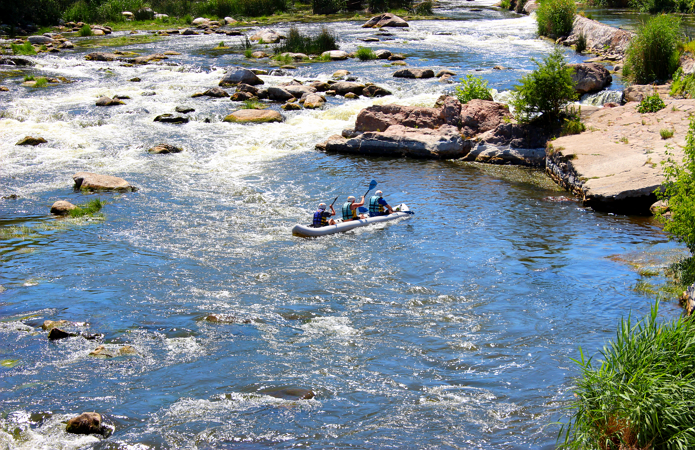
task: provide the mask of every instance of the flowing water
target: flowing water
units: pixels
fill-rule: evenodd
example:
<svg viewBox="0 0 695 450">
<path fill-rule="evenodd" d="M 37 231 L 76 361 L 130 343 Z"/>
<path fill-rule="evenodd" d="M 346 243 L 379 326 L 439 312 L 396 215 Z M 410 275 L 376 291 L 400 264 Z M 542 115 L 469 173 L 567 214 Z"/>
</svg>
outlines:
<svg viewBox="0 0 695 450">
<path fill-rule="evenodd" d="M 37 68 L 2 74 L 10 92 L 0 94 L 0 269 L 0 448 L 15 449 L 499 448 L 504 449 L 554 448 L 558 428 L 553 422 L 566 420 L 579 345 L 592 355 L 613 335 L 620 317 L 645 315 L 654 301 L 632 289 L 642 279 L 630 263 L 658 265 L 677 251 L 653 220 L 596 213 L 567 198 L 540 171 L 452 162 L 327 155 L 314 150 L 314 144 L 352 125 L 358 110 L 377 102 L 430 106 L 449 86 L 433 80 L 395 80 L 383 62 L 346 61 L 302 66 L 289 77 L 262 77 L 270 86 L 293 78 L 327 80 L 339 67 L 392 90 L 395 95 L 377 100 L 330 98 L 325 110 L 289 112 L 285 123 L 246 126 L 221 122 L 237 106 L 227 99 L 190 98 L 193 93 L 215 86 L 229 65 L 248 64 L 241 55 L 211 51 L 217 43 L 238 38 L 214 36 L 175 37 L 122 48 L 147 54 L 169 50 L 182 53 L 156 65 L 134 66 L 84 61 L 85 51 L 34 58 Z M 499 92 L 509 88 L 552 48 L 534 35 L 534 19 L 501 13 L 477 2 L 443 5 L 451 20 L 412 22 L 410 30 L 394 30 L 374 47 L 407 53 L 409 65 L 483 75 Z M 308 222 L 316 203 L 363 193 L 374 178 L 391 204 L 405 202 L 417 213 L 409 219 L 317 239 L 292 237 L 292 225 Z M 136 193 L 88 195 L 73 191 L 71 175 L 80 170 L 121 176 L 139 188 Z M 111 416 L 117 430 L 109 439 L 66 434 L 63 423 L 70 417 L 93 409 Z M 63 199 L 80 204 L 97 197 L 106 201 L 103 220 L 57 220 L 47 213 L 52 202 Z M 76 330 L 103 333 L 102 342 L 74 337 L 50 343 L 38 326 L 46 319 L 87 322 Z M 341 47 L 349 51 L 376 32 L 348 22 L 328 25 L 340 36 Z M 69 77 L 74 83 L 38 89 L 20 87 L 23 73 Z M 196 108 L 188 125 L 154 124 L 153 117 L 184 105 Z M 87 355 L 98 346 L 132 345 L 139 355 L 100 360 Z M 285 387 L 311 388 L 317 397 L 300 401 L 271 397 L 264 392 Z M 145 150 L 161 141 L 184 147 L 183 154 L 150 156 Z M 124 107 L 95 108 L 97 96 L 130 95 Z M 49 142 L 36 148 L 13 145 L 26 135 L 43 136 Z M 235 315 L 240 323 L 220 324 L 202 320 L 210 313 Z M 675 301 L 660 308 L 666 319 L 680 314 Z"/>
</svg>

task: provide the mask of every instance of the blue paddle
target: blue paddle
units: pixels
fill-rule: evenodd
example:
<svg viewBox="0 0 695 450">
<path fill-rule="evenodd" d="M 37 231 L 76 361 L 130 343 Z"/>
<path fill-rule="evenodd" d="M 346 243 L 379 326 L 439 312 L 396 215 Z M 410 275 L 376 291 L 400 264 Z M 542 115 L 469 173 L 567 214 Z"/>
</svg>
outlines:
<svg viewBox="0 0 695 450">
<path fill-rule="evenodd" d="M 368 191 L 364 194 L 365 198 L 367 194 L 377 186 L 377 182 L 374 180 L 372 180 L 369 185 L 369 188 Z"/>
</svg>

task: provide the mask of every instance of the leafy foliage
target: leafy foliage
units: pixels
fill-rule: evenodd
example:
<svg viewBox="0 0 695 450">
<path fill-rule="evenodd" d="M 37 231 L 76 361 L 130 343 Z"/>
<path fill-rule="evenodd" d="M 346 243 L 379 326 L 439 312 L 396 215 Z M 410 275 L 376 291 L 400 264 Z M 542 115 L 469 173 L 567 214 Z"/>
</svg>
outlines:
<svg viewBox="0 0 695 450">
<path fill-rule="evenodd" d="M 575 84 L 572 78 L 573 70 L 566 65 L 563 52 L 557 47 L 551 54 L 544 58 L 542 64 L 534 59 L 537 69 L 522 78 L 520 85 L 515 86 L 515 97 L 510 103 L 513 107 L 518 120 L 523 121 L 528 121 L 539 115 L 549 122 L 554 122 L 560 119 L 563 107 L 567 104 L 577 99 L 578 95 L 574 88 Z"/>
<path fill-rule="evenodd" d="M 565 36 L 570 34 L 576 13 L 576 5 L 574 0 L 541 0 L 538 8 L 536 12 L 536 16 L 539 35 L 552 37 Z"/>
<path fill-rule="evenodd" d="M 569 109 L 569 110 L 564 118 L 560 133 L 561 136 L 573 135 L 578 134 L 586 130 L 586 127 L 581 120 L 581 106 L 578 110 L 573 107 Z"/>
<path fill-rule="evenodd" d="M 455 87 L 455 95 L 462 104 L 465 104 L 474 99 L 493 100 L 492 94 L 490 90 L 487 86 L 487 81 L 479 77 L 470 75 L 466 75 L 466 77 L 460 80 L 460 84 Z"/>
<path fill-rule="evenodd" d="M 695 324 L 682 317 L 664 325 L 658 322 L 658 302 L 649 316 L 634 325 L 630 318 L 621 321 L 615 340 L 606 345 L 600 353 L 603 360 L 598 367 L 580 351 L 580 360 L 575 360 L 582 373 L 578 381 L 572 406 L 574 412 L 570 422 L 563 427 L 560 438 L 564 435 L 564 447 L 575 449 L 591 448 L 606 449 L 679 449 L 692 448 L 695 444 L 694 410 L 695 406 Z"/>
<path fill-rule="evenodd" d="M 680 55 L 678 49 L 678 43 L 680 36 L 680 19 L 676 17 L 667 15 L 659 15 L 648 20 L 640 26 L 635 37 L 630 42 L 626 52 L 625 64 L 623 73 L 631 83 L 644 84 L 660 80 L 669 80 L 678 67 Z"/>
<path fill-rule="evenodd" d="M 695 95 L 695 74 L 684 74 L 680 67 L 673 76 L 673 81 L 671 86 L 670 95 L 674 97 L 679 96 L 686 98 L 693 98 Z"/>
<path fill-rule="evenodd" d="M 695 3 L 691 0 L 630 0 L 629 2 L 632 7 L 642 12 L 654 14 L 661 13 L 670 13 L 674 12 L 691 13 L 695 10 Z"/>
<path fill-rule="evenodd" d="M 295 27 L 291 27 L 286 40 L 281 44 L 275 47 L 274 51 L 277 54 L 288 52 L 311 54 L 319 54 L 331 50 L 337 50 L 338 48 L 336 35 L 330 31 L 325 26 L 317 36 L 308 36 L 304 35 Z"/>
<path fill-rule="evenodd" d="M 665 108 L 665 104 L 656 91 L 650 96 L 644 97 L 641 101 L 636 110 L 640 113 L 652 113 L 657 112 L 664 108 Z"/>
</svg>

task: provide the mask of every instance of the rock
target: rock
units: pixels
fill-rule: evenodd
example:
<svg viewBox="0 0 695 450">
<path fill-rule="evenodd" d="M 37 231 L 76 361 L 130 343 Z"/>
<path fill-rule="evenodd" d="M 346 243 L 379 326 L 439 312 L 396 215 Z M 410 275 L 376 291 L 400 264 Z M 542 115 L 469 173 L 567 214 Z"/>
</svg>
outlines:
<svg viewBox="0 0 695 450">
<path fill-rule="evenodd" d="M 454 83 L 454 81 L 452 77 L 450 75 L 446 74 L 439 78 L 439 82 L 445 84 L 450 84 Z"/>
<path fill-rule="evenodd" d="M 237 89 L 236 87 L 237 92 L 240 92 L 249 93 L 255 96 L 257 96 L 259 91 L 259 89 L 253 86 L 246 84 L 240 83 L 242 84 L 237 85 Z"/>
<path fill-rule="evenodd" d="M 234 24 L 238 21 L 230 17 L 225 17 L 224 20 L 225 23 L 228 24 Z"/>
<path fill-rule="evenodd" d="M 56 202 L 51 206 L 50 213 L 57 215 L 69 215 L 70 211 L 78 208 L 73 204 L 67 201 L 61 200 Z"/>
<path fill-rule="evenodd" d="M 33 45 L 39 45 L 52 44 L 57 42 L 53 39 L 49 37 L 44 36 L 40 36 L 36 35 L 38 36 L 28 36 L 27 41 Z"/>
<path fill-rule="evenodd" d="M 401 69 L 397 71 L 393 74 L 393 77 L 406 78 L 416 79 L 421 78 L 434 78 L 434 72 L 430 69 L 404 68 L 406 69 Z"/>
<path fill-rule="evenodd" d="M 695 283 L 686 289 L 681 297 L 681 301 L 685 307 L 686 313 L 690 317 L 695 309 Z"/>
<path fill-rule="evenodd" d="M 296 70 L 297 68 L 296 66 L 290 65 L 285 65 L 281 66 L 281 69 L 288 70 Z"/>
<path fill-rule="evenodd" d="M 5 86 L 0 86 L 0 92 L 8 92 L 9 90 L 10 89 Z"/>
<path fill-rule="evenodd" d="M 254 86 L 264 84 L 264 82 L 251 70 L 240 67 L 234 67 L 229 69 L 223 78 L 219 83 L 219 86 L 235 86 L 241 83 Z"/>
<path fill-rule="evenodd" d="M 104 96 L 105 97 L 100 97 L 96 102 L 96 106 L 110 106 L 122 105 L 126 104 L 122 101 L 118 99 L 106 97 Z"/>
<path fill-rule="evenodd" d="M 183 149 L 166 143 L 162 143 L 155 146 L 149 149 L 148 148 L 148 153 L 158 154 L 179 153 L 183 151 Z"/>
<path fill-rule="evenodd" d="M 332 78 L 337 79 L 342 79 L 344 78 L 351 73 L 347 70 L 343 69 L 337 71 L 332 74 Z"/>
<path fill-rule="evenodd" d="M 134 356 L 138 354 L 137 350 L 133 347 L 129 345 L 126 345 L 118 347 L 107 347 L 103 345 L 99 345 L 96 349 L 89 353 L 89 356 L 100 358 L 113 358 L 123 356 Z"/>
<path fill-rule="evenodd" d="M 35 146 L 40 144 L 47 143 L 47 142 L 44 138 L 40 137 L 38 137 L 26 136 L 15 144 L 16 145 L 27 146 Z"/>
<path fill-rule="evenodd" d="M 580 35 L 583 35 L 586 41 L 586 49 L 591 52 L 600 54 L 609 53 L 624 55 L 626 49 L 634 33 L 606 25 L 577 14 L 575 17 L 571 33 L 564 43 L 567 45 L 572 45 L 576 43 Z"/>
<path fill-rule="evenodd" d="M 131 82 L 141 82 L 141 79 L 139 77 L 135 77 L 128 80 Z"/>
<path fill-rule="evenodd" d="M 446 75 L 452 76 L 456 76 L 456 73 L 447 69 L 443 69 L 436 73 L 435 77 L 440 78 Z"/>
<path fill-rule="evenodd" d="M 70 49 L 74 48 L 74 44 L 70 41 L 66 41 L 61 43 L 58 45 L 58 48 L 63 49 Z"/>
<path fill-rule="evenodd" d="M 124 11 L 120 14 L 127 20 L 132 20 L 134 19 L 134 15 L 132 12 L 128 11 Z"/>
<path fill-rule="evenodd" d="M 505 67 L 500 65 L 497 65 L 493 67 L 493 70 L 503 70 L 507 69 Z"/>
<path fill-rule="evenodd" d="M 176 112 L 184 114 L 187 114 L 191 112 L 194 112 L 195 110 L 194 108 L 185 106 L 177 106 L 175 109 Z"/>
<path fill-rule="evenodd" d="M 46 331 L 49 331 L 57 327 L 62 327 L 70 325 L 70 322 L 66 320 L 59 320 L 55 321 L 49 320 L 45 320 L 41 328 Z"/>
<path fill-rule="evenodd" d="M 23 66 L 33 66 L 34 64 L 33 62 L 27 59 L 18 57 L 0 56 L 0 65 Z"/>
<path fill-rule="evenodd" d="M 332 89 L 338 95 L 345 95 L 348 93 L 352 93 L 358 95 L 362 95 L 365 85 L 359 83 L 344 81 L 334 83 L 331 87 Z"/>
<path fill-rule="evenodd" d="M 236 111 L 225 117 L 224 122 L 241 123 L 256 123 L 279 122 L 283 122 L 284 118 L 279 112 L 271 110 L 256 110 L 247 109 Z"/>
<path fill-rule="evenodd" d="M 51 340 L 56 340 L 65 339 L 65 338 L 77 336 L 77 334 L 75 333 L 70 333 L 63 330 L 59 328 L 51 328 L 48 334 L 48 339 Z"/>
<path fill-rule="evenodd" d="M 154 121 L 157 122 L 173 124 L 184 124 L 189 122 L 189 118 L 180 116 L 175 116 L 172 114 L 163 114 L 155 117 Z"/>
<path fill-rule="evenodd" d="M 106 35 L 105 31 L 101 29 L 93 29 L 92 32 L 93 35 L 96 36 L 102 36 Z"/>
<path fill-rule="evenodd" d="M 392 92 L 384 88 L 375 85 L 371 85 L 365 87 L 362 92 L 362 95 L 369 97 L 381 97 L 385 96 L 392 95 Z"/>
<path fill-rule="evenodd" d="M 291 111 L 300 110 L 302 109 L 300 105 L 296 103 L 286 103 L 282 105 L 281 104 L 281 108 L 286 111 Z"/>
<path fill-rule="evenodd" d="M 626 102 L 641 102 L 646 97 L 653 95 L 655 89 L 655 85 L 631 85 L 624 90 L 623 95 L 623 100 Z M 657 85 L 656 90 L 662 99 L 669 97 L 670 91 L 670 85 Z"/>
<path fill-rule="evenodd" d="M 359 98 L 359 95 L 356 94 L 351 92 L 347 92 L 344 96 L 347 99 L 355 99 Z"/>
<path fill-rule="evenodd" d="M 67 421 L 66 432 L 74 434 L 81 434 L 85 435 L 94 434 L 98 434 L 107 437 L 111 435 L 115 428 L 100 414 L 95 412 L 85 412 L 80 415 Z"/>
<path fill-rule="evenodd" d="M 86 172 L 77 172 L 72 177 L 75 183 L 74 188 L 84 190 L 96 190 L 119 191 L 133 192 L 137 190 L 136 188 L 123 179 L 118 177 L 106 175 L 102 175 Z"/>
<path fill-rule="evenodd" d="M 314 81 L 309 84 L 309 86 L 313 87 L 318 92 L 325 92 L 330 89 L 330 85 L 328 83 L 319 81 Z"/>
<path fill-rule="evenodd" d="M 324 97 L 318 94 L 312 93 L 313 94 L 308 94 L 304 101 L 304 107 L 308 109 L 317 109 L 323 107 L 326 101 Z"/>
<path fill-rule="evenodd" d="M 612 77 L 609 71 L 602 65 L 595 63 L 581 63 L 579 64 L 568 64 L 568 67 L 572 68 L 574 71 L 572 78 L 575 83 L 575 90 L 581 95 L 586 93 L 595 92 L 602 90 L 612 82 Z"/>
<path fill-rule="evenodd" d="M 246 319 L 241 319 L 231 314 L 210 314 L 206 316 L 202 319 L 210 323 L 227 324 L 238 324 L 236 323 L 250 324 L 252 320 Z"/>
<path fill-rule="evenodd" d="M 316 88 L 311 86 L 295 85 L 287 85 L 282 88 L 291 94 L 296 98 L 300 98 L 306 94 L 311 94 L 317 92 Z"/>
<path fill-rule="evenodd" d="M 512 116 L 507 106 L 503 104 L 485 100 L 473 99 L 461 107 L 461 131 L 466 136 L 474 136 L 496 128 L 502 123 L 511 121 Z"/>
<path fill-rule="evenodd" d="M 198 35 L 199 33 L 196 32 L 196 31 L 189 28 L 185 28 L 187 29 L 180 30 L 180 34 L 186 36 L 194 35 Z"/>
<path fill-rule="evenodd" d="M 282 399 L 287 400 L 307 400 L 315 398 L 315 393 L 309 389 L 290 387 L 285 387 L 283 388 L 276 388 L 266 389 L 259 391 L 262 393 L 273 397 Z"/>
<path fill-rule="evenodd" d="M 374 52 L 378 59 L 387 59 L 392 56 L 392 53 L 389 51 L 388 50 L 380 49 L 381 50 L 377 50 Z"/>
<path fill-rule="evenodd" d="M 348 53 L 344 51 L 338 50 L 330 50 L 332 51 L 327 51 L 322 53 L 321 56 L 324 58 L 329 57 L 332 61 L 339 60 L 344 60 L 348 58 Z"/>
<path fill-rule="evenodd" d="M 393 14 L 389 13 L 385 13 L 371 18 L 371 19 L 361 26 L 364 28 L 372 28 L 395 27 L 409 27 L 408 23 L 403 19 Z"/>
<path fill-rule="evenodd" d="M 261 30 L 248 39 L 254 41 L 262 42 L 267 44 L 280 42 L 279 41 L 285 37 L 281 35 L 273 30 Z"/>
<path fill-rule="evenodd" d="M 155 96 L 156 94 L 156 92 L 152 91 L 145 91 L 140 94 L 142 96 Z"/>
<path fill-rule="evenodd" d="M 265 52 L 261 51 L 256 51 L 252 53 L 252 57 L 256 59 L 266 58 L 270 56 L 270 55 Z"/>
<path fill-rule="evenodd" d="M 235 101 L 240 102 L 247 101 L 255 98 L 255 96 L 249 92 L 234 92 L 231 97 L 231 101 Z"/>
<path fill-rule="evenodd" d="M 284 52 L 280 55 L 284 58 L 290 58 L 296 61 L 299 61 L 306 60 L 310 59 L 309 56 L 303 53 Z"/>
<path fill-rule="evenodd" d="M 274 86 L 267 89 L 269 99 L 275 101 L 279 101 L 283 102 L 293 98 L 295 98 L 295 96 L 284 88 Z"/>
<path fill-rule="evenodd" d="M 93 52 L 85 55 L 85 59 L 92 61 L 100 61 L 104 62 L 113 61 L 117 59 L 119 56 L 113 53 L 101 52 Z"/>
<path fill-rule="evenodd" d="M 229 97 L 229 94 L 224 90 L 218 87 L 217 87 L 206 90 L 202 95 L 207 96 L 217 98 L 224 98 Z"/>
<path fill-rule="evenodd" d="M 208 24 L 210 21 L 210 19 L 209 19 L 201 17 L 195 19 L 190 23 L 193 25 L 197 26 L 203 24 Z"/>
<path fill-rule="evenodd" d="M 441 126 L 443 122 L 440 117 L 440 110 L 436 108 L 415 107 L 390 104 L 392 105 L 374 105 L 360 111 L 357 116 L 355 124 L 355 130 L 361 132 L 369 132 L 373 131 L 380 132 L 386 131 L 390 126 L 401 125 L 411 128 L 424 129 L 433 129 Z"/>
<path fill-rule="evenodd" d="M 598 210 L 626 214 L 650 214 L 649 208 L 657 201 L 654 192 L 664 181 L 661 163 L 668 158 L 667 150 L 677 162 L 682 160 L 690 114 L 695 113 L 695 100 L 678 100 L 664 97 L 666 107 L 657 113 L 641 114 L 636 111 L 638 103 L 630 102 L 623 106 L 611 108 L 601 108 L 587 115 L 582 107 L 583 122 L 588 130 L 580 134 L 561 137 L 552 142 L 545 171 L 562 186 L 578 195 L 586 205 Z M 660 130 L 665 128 L 674 130 L 673 138 L 666 140 L 661 139 Z"/>
</svg>

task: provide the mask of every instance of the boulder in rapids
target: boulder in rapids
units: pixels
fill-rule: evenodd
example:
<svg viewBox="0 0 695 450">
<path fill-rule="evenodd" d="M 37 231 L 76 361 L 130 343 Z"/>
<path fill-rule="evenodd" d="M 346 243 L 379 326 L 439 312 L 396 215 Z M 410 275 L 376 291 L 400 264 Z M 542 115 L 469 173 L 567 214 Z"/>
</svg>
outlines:
<svg viewBox="0 0 695 450">
<path fill-rule="evenodd" d="M 255 97 L 252 93 L 239 91 L 240 92 L 236 92 L 231 95 L 231 101 L 234 101 L 241 102 L 254 99 Z"/>
<path fill-rule="evenodd" d="M 111 106 L 122 105 L 126 104 L 124 102 L 120 100 L 115 98 L 111 98 L 104 96 L 105 97 L 100 97 L 96 102 L 96 106 Z"/>
<path fill-rule="evenodd" d="M 0 92 L 8 92 L 9 90 L 9 88 L 5 86 L 0 86 Z"/>
<path fill-rule="evenodd" d="M 268 44 L 272 43 L 276 43 L 285 38 L 285 37 L 278 33 L 273 30 L 261 30 L 249 38 L 249 40 L 254 41 L 262 42 Z"/>
<path fill-rule="evenodd" d="M 575 89 L 580 95 L 582 94 L 600 91 L 612 83 L 612 77 L 610 73 L 603 65 L 595 63 L 581 63 L 579 64 L 570 64 L 567 66 L 574 70 L 572 78 L 575 84 Z"/>
<path fill-rule="evenodd" d="M 326 101 L 324 97 L 318 94 L 313 93 L 307 95 L 303 103 L 305 108 L 310 109 L 317 109 L 322 108 Z"/>
<path fill-rule="evenodd" d="M 272 110 L 261 110 L 245 109 L 236 111 L 225 117 L 224 122 L 241 123 L 256 123 L 279 122 L 284 122 L 284 117 L 279 112 Z"/>
<path fill-rule="evenodd" d="M 195 111 L 195 109 L 191 107 L 185 106 L 177 106 L 175 109 L 176 112 L 184 114 L 187 114 Z"/>
<path fill-rule="evenodd" d="M 28 42 L 32 44 L 33 45 L 39 45 L 52 44 L 56 42 L 55 40 L 49 37 L 40 35 L 36 35 L 34 36 L 30 36 L 27 38 Z"/>
<path fill-rule="evenodd" d="M 38 137 L 26 136 L 15 144 L 15 145 L 26 146 L 35 146 L 40 144 L 47 143 L 47 142 L 44 138 L 40 137 Z"/>
<path fill-rule="evenodd" d="M 159 154 L 179 153 L 183 151 L 183 149 L 166 143 L 162 143 L 148 149 L 148 153 Z"/>
<path fill-rule="evenodd" d="M 68 433 L 85 435 L 96 434 L 106 437 L 110 436 L 116 428 L 100 414 L 96 412 L 85 412 L 80 415 L 67 421 L 66 430 Z"/>
<path fill-rule="evenodd" d="M 50 330 L 48 334 L 48 339 L 51 340 L 56 340 L 65 339 L 65 338 L 77 336 L 77 333 L 73 333 L 67 332 L 58 327 L 50 329 Z"/>
<path fill-rule="evenodd" d="M 116 60 L 119 56 L 113 53 L 101 52 L 93 52 L 85 55 L 85 59 L 92 61 L 100 61 L 105 62 L 112 61 Z"/>
<path fill-rule="evenodd" d="M 122 178 L 106 175 L 102 175 L 86 172 L 78 172 L 73 175 L 74 185 L 74 189 L 97 191 L 103 190 L 106 191 L 119 191 L 132 192 L 138 190 L 136 188 Z"/>
<path fill-rule="evenodd" d="M 218 87 L 214 87 L 216 88 L 211 88 L 202 93 L 205 96 L 217 98 L 224 98 L 229 97 L 229 94 L 224 90 Z"/>
<path fill-rule="evenodd" d="M 385 13 L 380 15 L 373 17 L 366 22 L 366 23 L 361 26 L 364 28 L 372 28 L 395 27 L 409 27 L 408 23 L 403 19 L 393 14 L 389 13 Z"/>
<path fill-rule="evenodd" d="M 446 69 L 442 69 L 436 73 L 435 77 L 440 78 L 443 76 L 447 75 L 452 76 L 456 76 L 456 73 L 450 70 Z"/>
<path fill-rule="evenodd" d="M 388 59 L 391 55 L 392 57 L 392 52 L 389 51 L 384 49 L 382 49 L 374 51 L 374 53 L 378 59 Z"/>
<path fill-rule="evenodd" d="M 337 79 L 343 79 L 352 72 L 347 71 L 349 70 L 343 69 L 341 69 L 336 71 L 332 74 L 332 78 Z"/>
<path fill-rule="evenodd" d="M 219 83 L 219 86 L 235 86 L 241 83 L 254 86 L 264 84 L 264 83 L 253 71 L 240 67 L 231 67 L 227 72 L 223 78 Z"/>
<path fill-rule="evenodd" d="M 282 87 L 272 86 L 267 89 L 268 94 L 268 98 L 273 101 L 279 101 L 283 102 L 296 97 L 294 95 Z"/>
<path fill-rule="evenodd" d="M 55 320 L 57 321 L 49 320 L 45 320 L 42 325 L 41 328 L 46 331 L 49 331 L 54 328 L 59 327 L 63 327 L 67 326 L 71 324 L 69 321 L 65 320 Z"/>
<path fill-rule="evenodd" d="M 184 124 L 189 122 L 189 118 L 181 116 L 176 116 L 172 114 L 162 114 L 155 117 L 154 121 L 157 122 L 172 124 Z"/>
<path fill-rule="evenodd" d="M 340 60 L 344 60 L 348 58 L 348 53 L 344 51 L 338 50 L 332 50 L 328 51 L 324 51 L 321 55 L 323 58 L 329 58 L 334 61 Z"/>
<path fill-rule="evenodd" d="M 384 88 L 374 85 L 367 85 L 363 90 L 362 95 L 369 97 L 381 97 L 385 96 L 392 95 L 392 92 Z"/>
<path fill-rule="evenodd" d="M 129 345 L 117 346 L 111 346 L 107 347 L 104 345 L 99 345 L 96 349 L 89 353 L 89 356 L 100 358 L 114 358 L 124 356 L 133 356 L 138 355 L 137 350 L 133 347 Z"/>
<path fill-rule="evenodd" d="M 293 111 L 300 110 L 302 109 L 300 105 L 296 103 L 286 103 L 282 105 L 281 104 L 281 109 L 283 109 L 285 111 Z"/>
<path fill-rule="evenodd" d="M 250 324 L 252 320 L 248 319 L 242 319 L 237 317 L 232 314 L 209 314 L 202 319 L 207 322 L 221 324 Z"/>
<path fill-rule="evenodd" d="M 345 81 L 341 81 L 335 83 L 331 85 L 331 90 L 335 91 L 336 94 L 344 96 L 348 93 L 352 93 L 358 95 L 362 95 L 365 85 L 360 83 Z"/>
<path fill-rule="evenodd" d="M 435 75 L 432 69 L 427 69 L 409 68 L 405 68 L 397 71 L 393 74 L 393 77 L 402 78 L 420 79 L 421 78 L 433 78 Z"/>
<path fill-rule="evenodd" d="M 67 201 L 60 200 L 55 202 L 51 207 L 50 212 L 56 215 L 67 215 L 73 210 L 77 208 L 75 205 Z"/>
<path fill-rule="evenodd" d="M 283 87 L 283 89 L 291 94 L 296 98 L 301 98 L 303 95 L 308 94 L 316 93 L 317 89 L 311 86 L 295 85 L 288 85 Z"/>
<path fill-rule="evenodd" d="M 311 389 L 292 387 L 279 387 L 277 388 L 270 388 L 261 390 L 260 392 L 266 395 L 286 400 L 307 400 L 315 398 L 315 394 Z"/>
<path fill-rule="evenodd" d="M 263 51 L 256 51 L 252 53 L 251 56 L 256 59 L 260 59 L 269 57 L 270 55 Z"/>
</svg>

